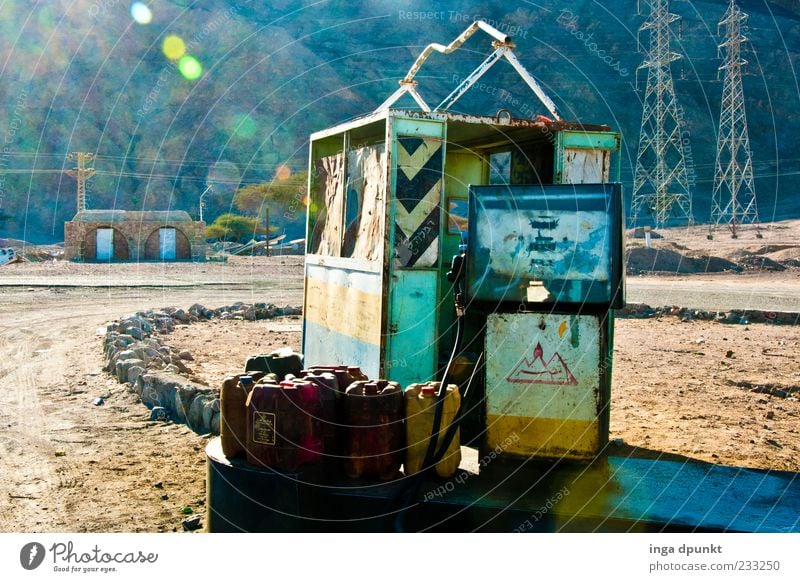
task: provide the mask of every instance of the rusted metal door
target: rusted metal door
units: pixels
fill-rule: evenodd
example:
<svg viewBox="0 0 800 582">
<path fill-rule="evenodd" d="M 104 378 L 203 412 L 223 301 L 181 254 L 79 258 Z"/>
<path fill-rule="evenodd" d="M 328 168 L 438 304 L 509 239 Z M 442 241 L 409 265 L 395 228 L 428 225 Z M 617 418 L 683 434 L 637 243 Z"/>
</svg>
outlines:
<svg viewBox="0 0 800 582">
<path fill-rule="evenodd" d="M 407 119 L 394 119 L 393 129 L 396 136 L 393 145 L 393 186 L 392 211 L 393 259 L 390 263 L 388 329 L 384 367 L 386 375 L 404 385 L 431 380 L 435 378 L 438 350 L 437 325 L 438 319 L 439 273 L 442 209 L 444 153 L 444 124 Z"/>
</svg>

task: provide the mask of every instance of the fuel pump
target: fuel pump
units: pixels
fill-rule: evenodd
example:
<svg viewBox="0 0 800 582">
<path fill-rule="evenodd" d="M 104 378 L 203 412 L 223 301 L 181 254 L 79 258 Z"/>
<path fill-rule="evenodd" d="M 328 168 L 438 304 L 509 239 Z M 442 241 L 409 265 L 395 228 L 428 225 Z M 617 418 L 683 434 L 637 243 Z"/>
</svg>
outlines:
<svg viewBox="0 0 800 582">
<path fill-rule="evenodd" d="M 466 318 L 481 321 L 485 357 L 483 406 L 484 418 L 483 448 L 507 455 L 526 458 L 589 460 L 597 455 L 608 440 L 613 322 L 610 310 L 623 305 L 623 232 L 621 187 L 617 183 L 561 185 L 470 186 L 468 251 L 466 257 Z"/>
</svg>

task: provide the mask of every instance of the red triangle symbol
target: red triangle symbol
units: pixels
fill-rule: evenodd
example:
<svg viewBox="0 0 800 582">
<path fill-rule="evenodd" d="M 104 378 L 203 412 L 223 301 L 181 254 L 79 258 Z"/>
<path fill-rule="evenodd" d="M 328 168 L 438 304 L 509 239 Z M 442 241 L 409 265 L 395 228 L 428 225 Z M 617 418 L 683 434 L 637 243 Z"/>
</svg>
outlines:
<svg viewBox="0 0 800 582">
<path fill-rule="evenodd" d="M 538 341 L 533 351 L 533 359 L 524 358 L 517 365 L 510 375 L 506 378 L 508 382 L 514 383 L 556 385 L 574 385 L 578 382 L 560 355 L 557 351 L 545 362 L 544 357 L 544 350 Z"/>
</svg>

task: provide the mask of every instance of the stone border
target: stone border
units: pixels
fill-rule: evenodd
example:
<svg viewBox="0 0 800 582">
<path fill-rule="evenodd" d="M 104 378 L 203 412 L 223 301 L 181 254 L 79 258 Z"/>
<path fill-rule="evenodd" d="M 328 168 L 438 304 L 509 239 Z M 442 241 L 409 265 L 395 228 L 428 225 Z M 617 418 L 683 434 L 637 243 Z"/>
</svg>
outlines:
<svg viewBox="0 0 800 582">
<path fill-rule="evenodd" d="M 187 311 L 173 307 L 140 312 L 107 325 L 103 346 L 106 364 L 104 370 L 115 376 L 120 383 L 127 383 L 151 411 L 151 419 L 170 420 L 186 424 L 198 434 L 219 434 L 219 418 L 220 412 L 219 389 L 198 384 L 181 375 L 190 372 L 184 362 L 192 359 L 191 355 L 165 343 L 161 337 L 155 337 L 155 333 L 168 334 L 179 324 L 190 324 L 217 318 L 223 320 L 238 319 L 252 321 L 302 314 L 299 307 L 278 307 L 267 303 L 247 304 L 241 302 L 211 310 L 195 303 Z"/>
<path fill-rule="evenodd" d="M 725 311 L 712 311 L 674 306 L 654 307 L 641 303 L 639 304 L 627 304 L 624 309 L 615 310 L 615 317 L 620 318 L 645 319 L 671 316 L 678 317 L 683 321 L 699 320 L 704 321 L 713 321 L 728 324 L 739 324 L 743 325 L 759 323 L 781 325 L 800 325 L 800 313 L 792 312 L 775 312 L 756 310 L 741 310 L 737 309 Z"/>
</svg>

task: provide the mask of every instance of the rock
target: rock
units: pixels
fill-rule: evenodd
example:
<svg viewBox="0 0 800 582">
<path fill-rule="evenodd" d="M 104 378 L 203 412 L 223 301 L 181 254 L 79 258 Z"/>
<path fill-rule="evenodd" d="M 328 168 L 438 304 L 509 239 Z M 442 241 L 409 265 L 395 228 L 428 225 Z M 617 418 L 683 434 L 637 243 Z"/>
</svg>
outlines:
<svg viewBox="0 0 800 582">
<path fill-rule="evenodd" d="M 125 328 L 125 333 L 129 335 L 138 340 L 141 340 L 145 338 L 145 333 L 141 329 L 137 327 L 130 326 Z"/>
<path fill-rule="evenodd" d="M 92 404 L 96 406 L 101 406 L 105 404 L 105 400 L 101 397 L 98 397 L 93 399 Z"/>
<path fill-rule="evenodd" d="M 146 370 L 147 369 L 141 366 L 133 365 L 128 368 L 127 373 L 127 382 L 134 384 L 138 384 L 138 380 L 141 375 L 145 373 Z"/>
<path fill-rule="evenodd" d="M 210 431 L 212 434 L 219 435 L 220 433 L 220 412 L 215 412 L 211 420 Z"/>
<path fill-rule="evenodd" d="M 204 416 L 205 399 L 202 395 L 198 395 L 191 403 L 188 411 L 186 415 L 188 426 L 196 432 L 207 432 L 208 427 L 204 426 L 203 420 Z"/>
<path fill-rule="evenodd" d="M 126 359 L 117 361 L 115 368 L 115 374 L 119 382 L 123 383 L 136 380 L 130 380 L 129 375 L 129 371 L 131 367 L 142 368 L 146 367 L 144 363 L 141 359 L 133 358 Z"/>
<path fill-rule="evenodd" d="M 700 345 L 705 343 L 705 338 L 701 337 L 696 340 L 695 341 L 696 344 Z"/>
<path fill-rule="evenodd" d="M 184 350 L 184 351 L 179 352 L 179 356 L 182 360 L 193 361 L 194 361 L 194 359 L 190 352 Z"/>
<path fill-rule="evenodd" d="M 155 321 L 155 326 L 157 330 L 161 331 L 170 332 L 174 330 L 174 320 L 170 317 L 158 317 Z"/>
<path fill-rule="evenodd" d="M 254 308 L 250 308 L 244 311 L 243 312 L 243 318 L 248 321 L 254 321 L 257 319 L 256 315 L 256 311 Z"/>
<path fill-rule="evenodd" d="M 163 482 L 160 481 L 153 484 L 153 487 L 159 489 L 163 489 Z"/>
<path fill-rule="evenodd" d="M 178 374 L 182 371 L 177 366 L 173 364 L 169 364 L 164 368 L 165 372 Z"/>
<path fill-rule="evenodd" d="M 183 520 L 182 523 L 183 529 L 186 531 L 193 531 L 202 528 L 202 516 L 198 514 L 189 517 Z"/>
<path fill-rule="evenodd" d="M 726 353 L 725 357 L 728 358 L 732 358 L 734 357 L 734 353 L 732 350 L 728 350 Z"/>
<path fill-rule="evenodd" d="M 146 365 L 148 365 L 154 360 L 163 361 L 162 355 L 158 349 L 148 345 L 142 349 L 142 357 Z"/>
<path fill-rule="evenodd" d="M 150 420 L 153 421 L 163 421 L 167 420 L 168 415 L 166 409 L 160 406 L 156 406 L 151 409 Z"/>
<path fill-rule="evenodd" d="M 202 412 L 202 424 L 203 430 L 209 432 L 211 429 L 211 422 L 215 412 L 214 407 L 214 401 L 218 402 L 218 398 L 213 398 L 215 399 L 205 401 Z"/>
<path fill-rule="evenodd" d="M 766 419 L 769 420 L 773 420 L 775 416 L 774 412 L 772 411 L 768 411 L 766 414 Z"/>
<path fill-rule="evenodd" d="M 190 322 L 190 318 L 188 314 L 181 309 L 177 309 L 171 316 L 182 323 L 188 324 Z"/>
</svg>

